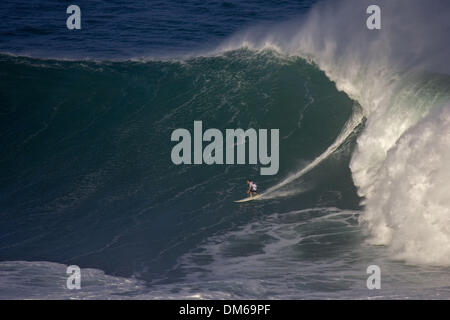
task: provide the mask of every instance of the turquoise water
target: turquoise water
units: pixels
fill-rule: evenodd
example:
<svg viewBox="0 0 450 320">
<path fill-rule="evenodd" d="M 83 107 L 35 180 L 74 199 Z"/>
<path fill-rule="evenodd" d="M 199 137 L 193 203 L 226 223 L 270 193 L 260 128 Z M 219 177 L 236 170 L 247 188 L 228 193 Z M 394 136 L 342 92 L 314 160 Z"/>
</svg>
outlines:
<svg viewBox="0 0 450 320">
<path fill-rule="evenodd" d="M 2 96 L 8 101 L 6 110 L 2 110 L 2 177 L 3 241 L 15 246 L 3 248 L 5 254 L 18 259 L 28 250 L 48 261 L 57 261 L 62 258 L 68 263 L 91 264 L 110 272 L 141 272 L 151 281 L 172 266 L 177 257 L 220 229 L 229 227 L 238 221 L 249 222 L 258 214 L 289 208 L 300 201 L 300 208 L 330 205 L 356 209 L 359 201 L 346 166 L 352 143 L 311 179 L 311 190 L 283 201 L 273 200 L 248 206 L 238 206 L 232 201 L 245 196 L 247 175 L 253 177 L 263 191 L 280 179 L 272 176 L 259 176 L 259 165 L 221 165 L 175 166 L 170 159 L 171 148 L 176 144 L 170 141 L 171 132 L 177 128 L 193 128 L 193 119 L 202 119 L 205 127 L 218 128 L 280 128 L 280 176 L 286 176 L 305 162 L 313 159 L 331 144 L 350 115 L 354 103 L 334 86 L 321 71 L 300 59 L 283 59 L 272 53 L 256 54 L 243 50 L 212 58 L 199 58 L 181 62 L 66 62 L 37 60 L 2 56 L 2 78 L 7 77 L 7 86 L 2 87 Z M 29 88 L 27 94 L 23 95 L 22 86 Z"/>
<path fill-rule="evenodd" d="M 58 38 L 52 31 L 27 33 L 14 24 L 2 35 L 0 62 L 0 298 L 222 298 L 300 299 L 309 298 L 450 298 L 448 274 L 449 206 L 445 192 L 448 161 L 448 107 L 450 83 L 444 56 L 431 54 L 431 49 L 408 51 L 398 37 L 403 34 L 394 20 L 385 19 L 388 32 L 369 40 L 365 31 L 341 34 L 358 29 L 356 21 L 342 18 L 355 13 L 350 1 L 341 1 L 329 8 L 326 0 L 309 13 L 310 2 L 263 3 L 211 2 L 204 13 L 195 2 L 171 3 L 164 24 L 148 23 L 124 32 L 122 41 L 113 42 L 114 28 L 101 37 L 90 27 L 96 20 L 88 15 L 84 39 Z M 180 127 L 192 131 L 195 120 L 202 120 L 204 128 L 280 129 L 278 175 L 260 176 L 260 165 L 174 165 L 171 160 L 171 132 Z M 67 264 L 82 267 L 82 290 L 74 292 L 64 289 Z M 247 177 L 256 181 L 261 192 L 269 191 L 263 200 L 236 205 L 233 201 L 245 197 Z M 382 269 L 382 290 L 368 290 L 366 268 L 374 264 Z M 432 12 L 417 10 L 416 1 L 400 20 L 413 17 L 418 24 Z M 136 1 L 122 14 L 144 18 L 143 3 Z M 425 35 L 438 35 L 449 26 L 437 17 Z M 448 52 L 447 46 L 429 36 L 427 46 L 438 52 Z M 20 3 L 4 2 L 1 12 L 16 10 Z M 96 3 L 101 9 L 115 11 L 116 4 Z M 39 20 L 30 20 L 34 30 L 40 30 Z M 412 49 L 420 47 L 418 42 L 407 40 Z M 278 18 L 289 23 L 273 26 Z M 226 11 L 241 13 L 224 18 Z M 24 13 L 37 8 L 23 6 Z M 154 33 L 166 29 L 169 36 Z M 189 22 L 179 31 L 181 21 Z M 290 20 L 295 13 L 302 19 Z M 49 15 L 59 11 L 48 8 Z M 214 34 L 222 26 L 223 34 Z M 191 9 L 192 16 L 182 15 Z"/>
</svg>

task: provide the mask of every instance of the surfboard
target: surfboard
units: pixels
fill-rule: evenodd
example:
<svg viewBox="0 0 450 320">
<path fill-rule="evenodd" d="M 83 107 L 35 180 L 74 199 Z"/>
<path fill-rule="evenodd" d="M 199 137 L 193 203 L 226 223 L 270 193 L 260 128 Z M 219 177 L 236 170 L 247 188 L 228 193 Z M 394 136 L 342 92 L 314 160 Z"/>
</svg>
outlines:
<svg viewBox="0 0 450 320">
<path fill-rule="evenodd" d="M 257 196 L 249 197 L 239 200 L 233 202 L 237 203 L 241 203 L 250 201 L 255 200 L 261 197 L 263 195 L 255 195 Z"/>
</svg>

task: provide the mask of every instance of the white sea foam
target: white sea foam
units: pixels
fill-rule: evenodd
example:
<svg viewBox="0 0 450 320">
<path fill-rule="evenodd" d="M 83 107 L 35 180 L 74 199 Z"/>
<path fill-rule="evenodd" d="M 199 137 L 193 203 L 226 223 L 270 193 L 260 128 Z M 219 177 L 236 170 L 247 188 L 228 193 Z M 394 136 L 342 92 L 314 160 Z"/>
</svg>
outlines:
<svg viewBox="0 0 450 320">
<path fill-rule="evenodd" d="M 450 23 L 448 16 L 448 2 L 439 0 L 430 2 L 415 0 L 377 1 L 382 10 L 382 29 L 378 31 L 368 30 L 365 26 L 365 10 L 372 2 L 345 0 L 320 4 L 307 15 L 275 27 L 258 26 L 237 34 L 221 45 L 215 52 L 221 52 L 245 47 L 255 50 L 273 49 L 283 54 L 302 57 L 318 65 L 337 86 L 360 104 L 366 121 L 364 130 L 357 139 L 357 146 L 352 158 L 350 166 L 359 194 L 364 197 L 365 210 L 361 220 L 371 235 L 373 243 L 388 245 L 394 257 L 421 264 L 450 265 L 450 231 L 448 224 L 450 217 L 448 192 L 450 185 L 446 172 L 450 172 L 450 162 L 448 158 L 450 147 L 448 115 L 450 96 L 450 46 L 447 40 Z M 313 168 L 337 148 L 341 139 L 347 137 L 346 132 L 321 156 L 301 171 L 290 176 L 271 189 L 275 190 L 298 178 Z"/>
<path fill-rule="evenodd" d="M 67 280 L 69 276 L 66 272 L 68 266 L 63 264 L 44 261 L 4 261 L 0 263 L 0 299 L 45 299 L 49 300 L 72 299 L 127 299 L 136 298 L 145 288 L 143 282 L 132 278 L 115 277 L 105 274 L 102 270 L 87 268 L 81 268 L 81 289 L 73 289 L 71 290 L 67 288 Z"/>
</svg>

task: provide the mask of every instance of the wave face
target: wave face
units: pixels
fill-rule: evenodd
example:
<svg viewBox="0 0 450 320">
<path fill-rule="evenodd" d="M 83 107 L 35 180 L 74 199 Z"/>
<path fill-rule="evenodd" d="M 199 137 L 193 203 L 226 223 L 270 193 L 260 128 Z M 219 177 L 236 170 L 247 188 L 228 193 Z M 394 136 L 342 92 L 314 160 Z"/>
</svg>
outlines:
<svg viewBox="0 0 450 320">
<path fill-rule="evenodd" d="M 446 190 L 450 187 L 442 173 L 448 171 L 446 151 L 448 147 L 446 120 L 450 103 L 450 72 L 448 61 L 450 46 L 443 40 L 450 29 L 450 24 L 444 13 L 448 11 L 448 2 L 436 1 L 430 4 L 419 1 L 382 1 L 378 4 L 382 9 L 382 30 L 372 32 L 366 28 L 363 14 L 370 3 L 366 1 L 339 1 L 334 4 L 324 4 L 317 7 L 300 23 L 293 21 L 272 30 L 257 28 L 238 34 L 223 45 L 219 50 L 246 47 L 257 49 L 271 48 L 288 55 L 303 57 L 318 65 L 337 86 L 360 104 L 367 120 L 364 129 L 358 138 L 357 145 L 350 164 L 353 178 L 365 207 L 361 220 L 366 226 L 373 243 L 389 245 L 393 256 L 410 262 L 449 265 L 450 235 L 448 224 L 450 217 Z"/>
<path fill-rule="evenodd" d="M 238 206 L 232 202 L 245 196 L 247 176 L 253 177 L 263 191 L 279 181 L 278 176 L 259 176 L 259 165 L 176 166 L 171 161 L 171 132 L 179 127 L 193 131 L 193 120 L 202 120 L 204 128 L 270 128 L 280 128 L 280 177 L 286 177 L 317 157 L 331 145 L 353 113 L 356 104 L 330 82 L 323 72 L 300 58 L 281 57 L 275 53 L 238 50 L 215 57 L 201 57 L 183 61 L 105 62 L 42 60 L 10 56 L 0 56 L 1 100 L 6 102 L 1 109 L 1 174 L 0 178 L 1 238 L 0 255 L 10 260 L 30 260 L 51 261 L 104 270 L 108 274 L 133 275 L 151 282 L 174 281 L 185 274 L 184 267 L 174 268 L 179 258 L 213 235 L 249 222 L 257 216 L 294 207 L 298 209 L 319 206 L 330 206 L 357 209 L 359 200 L 349 174 L 348 163 L 355 137 L 347 141 L 336 154 L 316 167 L 320 169 L 280 190 L 291 197 L 277 198 L 250 206 Z"/>
<path fill-rule="evenodd" d="M 114 61 L 67 61 L 0 55 L 0 214 L 0 254 L 2 279 L 0 289 L 1 298 L 14 298 L 7 289 L 16 276 L 43 272 L 59 286 L 66 265 L 76 264 L 112 285 L 103 291 L 95 285 L 75 298 L 151 298 L 298 298 L 359 297 L 412 298 L 449 296 L 450 204 L 448 199 L 450 92 L 449 46 L 446 40 L 449 30 L 447 1 L 430 2 L 414 1 L 379 1 L 382 11 L 382 30 L 370 32 L 365 26 L 367 1 L 324 1 L 299 18 L 279 24 L 260 24 L 235 34 L 215 49 L 185 55 L 191 58 Z M 174 166 L 170 160 L 172 131 L 180 127 L 193 131 L 193 120 L 202 120 L 204 128 L 280 128 L 280 170 L 277 176 L 259 176 L 259 166 Z M 264 201 L 255 201 L 250 205 L 236 205 L 232 201 L 244 197 L 247 177 L 255 179 L 261 189 L 272 191 Z M 384 292 L 367 292 L 365 268 L 373 263 L 382 266 Z M 33 297 L 35 285 L 21 289 L 20 297 Z M 60 289 L 44 289 L 49 299 L 61 293 Z"/>
</svg>

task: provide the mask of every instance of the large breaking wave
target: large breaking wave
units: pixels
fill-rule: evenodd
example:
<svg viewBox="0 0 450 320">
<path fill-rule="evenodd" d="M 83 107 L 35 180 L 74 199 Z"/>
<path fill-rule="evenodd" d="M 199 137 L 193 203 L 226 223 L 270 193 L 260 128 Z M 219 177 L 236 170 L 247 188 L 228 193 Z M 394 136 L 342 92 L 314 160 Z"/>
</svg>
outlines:
<svg viewBox="0 0 450 320">
<path fill-rule="evenodd" d="M 445 40 L 449 30 L 445 1 L 423 4 L 418 1 L 382 1 L 382 31 L 368 31 L 365 25 L 367 1 L 338 1 L 319 5 L 298 20 L 270 26 L 260 25 L 234 35 L 212 52 L 195 53 L 181 59 L 155 59 L 128 61 L 69 61 L 0 56 L 0 97 L 3 102 L 0 111 L 0 166 L 0 255 L 3 260 L 18 260 L 0 265 L 5 276 L 1 297 L 11 297 L 8 288 L 17 276 L 49 269 L 49 278 L 63 284 L 65 266 L 50 261 L 100 269 L 109 274 L 146 280 L 156 294 L 148 295 L 141 281 L 107 277 L 100 271 L 88 271 L 96 278 L 111 284 L 104 293 L 95 283 L 85 297 L 115 297 L 115 292 L 136 292 L 129 295 L 151 297 L 326 297 L 347 290 L 366 296 L 364 272 L 367 264 L 387 262 L 365 245 L 356 221 L 358 217 L 372 244 L 385 244 L 391 257 L 415 264 L 450 265 L 450 203 L 448 194 L 450 173 L 450 88 L 449 45 Z M 257 177 L 259 185 L 270 195 L 250 206 L 237 206 L 231 201 L 244 196 L 245 178 L 260 171 L 256 166 L 175 167 L 170 161 L 170 132 L 179 127 L 190 128 L 193 121 L 201 119 L 208 128 L 280 128 L 280 175 L 275 177 Z M 446 274 L 440 274 L 430 288 L 445 286 Z M 404 276 L 404 266 L 388 265 L 398 269 L 392 278 Z M 16 283 L 25 297 L 36 297 Z M 63 290 L 48 289 L 48 299 Z M 422 284 L 417 277 L 406 274 L 404 278 Z M 391 291 L 396 293 L 396 279 L 391 279 Z M 361 212 L 355 186 L 364 206 Z M 21 260 L 48 261 L 29 264 Z M 179 290 L 177 283 L 190 290 Z"/>
<path fill-rule="evenodd" d="M 287 55 L 301 56 L 318 65 L 337 86 L 360 104 L 367 120 L 363 131 L 358 138 L 350 166 L 359 194 L 364 197 L 365 209 L 361 219 L 371 236 L 371 243 L 389 245 L 393 256 L 415 263 L 450 264 L 450 211 L 448 191 L 450 187 L 448 152 L 450 148 L 448 118 L 450 114 L 450 65 L 448 61 L 450 46 L 447 40 L 450 26 L 447 14 L 449 4 L 444 1 L 378 1 L 382 14 L 382 30 L 367 30 L 365 9 L 371 4 L 367 1 L 338 1 L 331 5 L 327 3 L 318 6 L 299 22 L 293 21 L 274 27 L 259 26 L 238 34 L 222 45 L 217 51 L 246 47 L 256 50 L 268 49 L 275 50 Z"/>
</svg>

